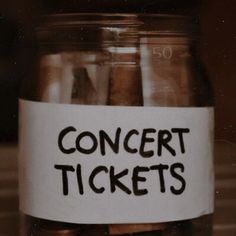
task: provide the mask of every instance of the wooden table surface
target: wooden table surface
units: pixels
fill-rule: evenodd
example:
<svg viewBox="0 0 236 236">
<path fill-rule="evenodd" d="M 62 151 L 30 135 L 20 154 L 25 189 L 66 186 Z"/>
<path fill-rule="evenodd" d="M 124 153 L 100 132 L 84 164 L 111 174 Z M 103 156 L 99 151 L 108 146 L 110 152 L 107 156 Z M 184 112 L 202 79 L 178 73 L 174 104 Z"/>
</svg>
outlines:
<svg viewBox="0 0 236 236">
<path fill-rule="evenodd" d="M 214 216 L 214 236 L 236 236 L 236 144 L 221 140 L 216 141 L 215 157 L 216 187 L 216 210 Z M 0 236 L 18 236 L 19 222 L 18 202 L 17 179 L 17 144 L 0 144 Z"/>
</svg>

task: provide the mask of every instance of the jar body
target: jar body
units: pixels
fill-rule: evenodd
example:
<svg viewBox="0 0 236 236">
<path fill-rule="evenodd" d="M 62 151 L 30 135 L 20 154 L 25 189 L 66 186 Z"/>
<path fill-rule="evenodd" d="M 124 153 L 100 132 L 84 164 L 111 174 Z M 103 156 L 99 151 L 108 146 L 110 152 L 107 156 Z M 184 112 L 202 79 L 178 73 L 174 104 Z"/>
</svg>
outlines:
<svg viewBox="0 0 236 236">
<path fill-rule="evenodd" d="M 82 26 L 70 29 L 72 39 L 77 29 L 78 35 L 85 34 L 88 42 L 82 41 L 78 43 L 68 41 L 61 43 L 45 43 L 40 52 L 34 65 L 32 78 L 23 84 L 21 99 L 47 103 L 60 104 L 95 105 L 99 106 L 158 107 L 208 107 L 213 106 L 212 93 L 208 80 L 200 62 L 196 58 L 191 40 L 185 35 L 176 35 L 172 36 L 155 33 L 145 32 L 139 35 L 140 27 L 135 15 L 132 23 L 119 22 L 109 27 L 103 21 L 103 25 L 93 25 L 81 30 Z M 22 235 L 45 236 L 62 235 L 66 236 L 119 235 L 140 235 L 145 236 L 154 235 L 158 236 L 187 235 L 195 235 L 210 236 L 212 225 L 211 215 L 205 215 L 198 218 L 164 223 L 128 224 L 95 224 L 79 224 L 53 221 L 27 216 L 23 222 Z M 62 35 L 61 30 L 57 35 Z M 95 29 L 101 27 L 100 31 Z"/>
</svg>

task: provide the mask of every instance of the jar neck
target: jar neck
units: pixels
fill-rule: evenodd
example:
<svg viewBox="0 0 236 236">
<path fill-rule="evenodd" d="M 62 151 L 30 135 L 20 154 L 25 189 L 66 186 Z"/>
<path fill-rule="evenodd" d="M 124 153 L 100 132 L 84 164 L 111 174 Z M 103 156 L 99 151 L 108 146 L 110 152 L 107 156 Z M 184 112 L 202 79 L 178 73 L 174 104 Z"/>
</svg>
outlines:
<svg viewBox="0 0 236 236">
<path fill-rule="evenodd" d="M 45 16 L 36 31 L 37 36 L 41 50 L 68 51 L 74 50 L 85 51 L 111 50 L 112 55 L 125 55 L 124 51 L 133 48 L 139 48 L 141 44 L 168 45 L 178 46 L 182 48 L 190 48 L 195 44 L 198 25 L 195 19 L 187 17 L 170 15 L 146 14 L 113 14 L 71 14 L 63 15 Z"/>
<path fill-rule="evenodd" d="M 122 45 L 133 45 L 138 43 L 138 33 L 140 24 L 141 24 L 136 15 L 132 14 L 83 14 L 58 14 L 60 15 L 45 16 L 42 23 L 40 25 L 36 30 L 36 35 L 40 46 L 45 48 L 54 46 L 61 48 L 58 50 L 91 50 L 95 51 L 107 47 Z"/>
</svg>

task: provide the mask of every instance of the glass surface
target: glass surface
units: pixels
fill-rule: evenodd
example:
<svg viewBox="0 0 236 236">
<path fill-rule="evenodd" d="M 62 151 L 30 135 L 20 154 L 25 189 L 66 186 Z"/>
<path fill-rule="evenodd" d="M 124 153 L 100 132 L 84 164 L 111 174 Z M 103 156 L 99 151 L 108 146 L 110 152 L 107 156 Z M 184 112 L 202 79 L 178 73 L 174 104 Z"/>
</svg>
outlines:
<svg viewBox="0 0 236 236">
<path fill-rule="evenodd" d="M 21 97 L 29 100 L 53 103 L 95 105 L 130 106 L 194 107 L 212 106 L 213 102 L 211 89 L 204 69 L 195 51 L 196 37 L 196 31 L 195 27 L 190 19 L 183 17 L 153 15 L 149 16 L 123 15 L 84 15 L 56 16 L 44 19 L 42 25 L 36 33 L 39 40 L 39 50 L 37 58 L 32 69 L 32 76 L 23 84 Z M 137 225 L 87 225 L 71 224 L 40 219 L 27 216 L 24 221 L 22 236 L 93 236 L 108 235 L 173 236 L 184 235 L 211 236 L 211 215 L 195 219 L 176 222 Z"/>
</svg>

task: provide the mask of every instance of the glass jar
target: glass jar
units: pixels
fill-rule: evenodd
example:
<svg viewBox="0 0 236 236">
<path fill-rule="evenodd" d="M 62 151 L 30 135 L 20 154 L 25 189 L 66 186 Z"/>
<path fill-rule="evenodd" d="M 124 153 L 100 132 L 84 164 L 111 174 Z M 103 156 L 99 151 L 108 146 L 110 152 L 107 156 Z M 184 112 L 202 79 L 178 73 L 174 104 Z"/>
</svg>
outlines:
<svg viewBox="0 0 236 236">
<path fill-rule="evenodd" d="M 37 57 L 32 67 L 32 75 L 22 85 L 22 89 L 20 105 L 20 157 L 19 161 L 21 209 L 28 216 L 24 217 L 21 235 L 44 236 L 61 235 L 65 236 L 120 235 L 167 235 L 211 235 L 211 219 L 212 207 L 191 217 L 165 217 L 161 220 L 135 218 L 135 211 L 127 210 L 127 213 L 119 212 L 119 207 L 125 211 L 125 205 L 131 198 L 123 205 L 122 199 L 127 197 L 121 195 L 116 198 L 117 204 L 112 200 L 112 194 L 107 198 L 102 196 L 106 188 L 98 188 L 91 173 L 88 186 L 82 181 L 84 177 L 79 163 L 76 169 L 72 166 L 54 165 L 55 169 L 61 171 L 63 182 L 63 196 L 61 204 L 67 203 L 72 212 L 76 206 L 71 202 L 67 202 L 66 196 L 72 194 L 74 199 L 79 195 L 70 189 L 77 185 L 81 197 L 89 186 L 99 195 L 98 199 L 90 193 L 89 198 L 96 202 L 96 206 L 100 209 L 98 214 L 95 207 L 90 213 L 81 203 L 82 210 L 78 213 L 83 220 L 76 219 L 76 213 L 72 216 L 58 205 L 58 216 L 54 218 L 50 212 L 54 201 L 57 201 L 52 189 L 61 184 L 56 183 L 51 186 L 47 174 L 43 174 L 50 165 L 30 157 L 35 156 L 36 150 L 43 156 L 51 156 L 47 150 L 48 146 L 41 145 L 41 140 L 47 139 L 51 134 L 47 133 L 54 124 L 59 126 L 64 122 L 68 122 L 75 112 L 81 110 L 80 116 L 86 113 L 88 121 L 94 116 L 93 122 L 89 125 L 85 123 L 78 126 L 80 130 L 88 129 L 92 126 L 106 126 L 105 120 L 112 125 L 119 125 L 118 119 L 132 119 L 128 124 L 134 123 L 134 127 L 141 127 L 142 122 L 151 128 L 147 117 L 147 123 L 145 117 L 146 111 L 151 114 L 150 109 L 170 107 L 171 111 L 177 120 L 186 119 L 176 113 L 175 108 L 179 107 L 182 111 L 188 113 L 188 109 L 209 108 L 213 105 L 212 94 L 206 74 L 197 56 L 195 49 L 196 41 L 196 23 L 187 17 L 163 15 L 99 14 L 79 14 L 75 15 L 58 15 L 43 17 L 36 33 L 38 41 L 38 52 Z M 115 176 L 113 166 L 109 168 L 104 164 L 99 171 L 112 174 L 113 188 L 110 192 L 118 192 L 117 188 L 129 196 L 133 193 L 138 196 L 149 192 L 137 187 L 137 182 L 145 182 L 146 178 L 133 174 L 133 191 L 128 188 L 125 182 L 121 183 L 119 179 L 126 174 L 126 170 L 120 172 Z M 206 165 L 208 169 L 204 172 L 208 179 L 206 188 L 209 190 L 208 197 L 200 201 L 208 200 L 212 206 L 213 185 L 212 179 L 213 175 L 211 154 L 212 144 L 212 122 L 210 114 L 206 123 L 209 130 L 209 146 L 206 152 L 208 156 L 206 162 L 200 165 Z M 91 132 L 86 131 L 76 138 L 76 149 L 88 157 L 98 146 L 96 138 Z M 116 144 L 119 140 L 122 127 L 116 129 L 116 141 L 112 141 L 108 134 L 100 130 L 100 139 L 107 142 L 112 150 L 118 155 L 120 149 L 116 148 Z M 70 155 L 75 152 L 75 148 L 68 149 L 68 140 L 61 142 L 67 131 L 63 130 L 59 135 L 58 144 L 61 152 Z M 131 136 L 139 135 L 139 131 L 132 129 L 126 136 L 124 143 L 124 149 L 130 154 L 135 154 L 139 151 L 127 145 Z M 139 153 L 146 160 L 137 162 L 137 165 L 144 164 L 152 154 L 140 146 Z M 87 135 L 92 141 L 92 148 L 82 148 L 82 138 Z M 46 106 L 49 110 L 41 116 L 42 109 L 31 110 L 30 106 L 37 106 Z M 77 172 L 77 181 L 69 185 L 70 177 L 69 173 Z M 167 210 L 175 215 L 184 207 L 177 209 L 172 206 Z M 44 120 L 42 125 L 48 128 L 39 127 L 35 129 L 37 116 L 39 120 Z M 170 149 L 173 155 L 173 148 L 169 147 L 163 133 L 162 141 L 166 142 L 162 148 Z M 42 183 L 46 183 L 45 191 L 34 192 Z M 114 211 L 114 215 L 109 215 L 105 208 L 115 208 L 114 204 L 118 206 Z M 105 143 L 101 144 L 101 156 L 106 156 Z M 184 183 L 179 174 L 172 171 L 173 176 Z M 146 139 L 146 143 L 154 141 L 143 134 L 142 140 Z M 184 130 L 179 133 L 179 141 L 183 140 Z M 143 204 L 143 215 L 150 215 Z M 65 108 L 62 116 L 58 110 L 59 106 Z M 172 205 L 172 200 L 162 200 L 167 205 Z M 191 197 L 186 204 L 195 205 Z M 70 126 L 68 132 L 76 132 L 75 128 Z M 98 111 L 89 116 L 91 108 Z M 163 173 L 159 169 L 159 178 L 164 178 Z M 47 124 L 54 111 L 51 125 Z M 182 142 L 181 153 L 186 153 Z M 45 202 L 39 206 L 38 198 Z M 38 215 L 36 208 L 44 210 Z M 123 163 L 124 166 L 130 166 L 130 163 Z M 197 177 L 193 179 L 190 175 L 191 181 L 196 181 Z M 101 184 L 107 181 L 101 178 Z M 62 122 L 56 120 L 64 117 Z M 94 218 L 86 222 L 86 218 Z M 142 171 L 148 171 L 146 166 Z M 197 197 L 202 193 L 196 192 Z M 120 169 L 119 161 L 116 163 Z M 107 109 L 112 109 L 107 114 Z M 166 192 L 162 187 L 161 192 Z M 71 112 L 72 106 L 75 111 Z M 124 127 L 127 122 L 123 121 Z M 42 147 L 39 152 L 38 146 Z M 177 193 L 172 187 L 172 191 Z"/>
</svg>

